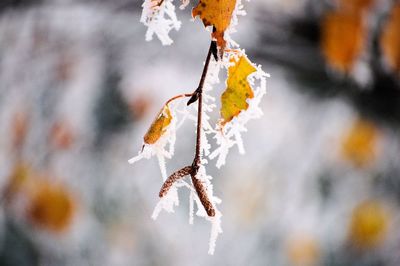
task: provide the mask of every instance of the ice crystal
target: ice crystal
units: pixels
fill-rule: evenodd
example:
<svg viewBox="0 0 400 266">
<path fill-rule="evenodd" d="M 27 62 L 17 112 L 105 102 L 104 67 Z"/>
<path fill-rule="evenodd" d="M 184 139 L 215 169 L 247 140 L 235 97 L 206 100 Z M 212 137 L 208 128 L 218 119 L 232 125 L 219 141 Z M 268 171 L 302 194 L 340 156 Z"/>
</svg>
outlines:
<svg viewBox="0 0 400 266">
<path fill-rule="evenodd" d="M 173 40 L 169 37 L 169 33 L 172 29 L 179 30 L 182 23 L 177 19 L 175 12 L 175 7 L 172 0 L 165 0 L 160 2 L 153 0 L 145 0 L 142 6 L 143 8 L 141 19 L 140 21 L 146 26 L 148 27 L 146 34 L 146 40 L 149 41 L 153 39 L 154 33 L 159 39 L 163 45 L 169 45 L 173 43 Z"/>
<path fill-rule="evenodd" d="M 204 217 L 205 219 L 211 223 L 211 230 L 209 242 L 209 247 L 208 254 L 213 255 L 215 250 L 216 242 L 219 234 L 222 233 L 221 220 L 222 215 L 217 208 L 217 204 L 221 204 L 221 200 L 217 197 L 213 195 L 213 186 L 211 182 L 212 178 L 211 176 L 206 174 L 205 166 L 201 166 L 198 173 L 197 178 L 201 180 L 206 188 L 207 194 L 213 205 L 215 209 L 215 213 L 216 213 L 214 217 L 209 217 L 196 194 L 194 198 L 198 209 L 196 215 L 200 217 Z"/>
<path fill-rule="evenodd" d="M 225 32 L 225 33 L 224 37 L 227 42 L 227 47 L 233 48 L 235 47 L 239 48 L 239 44 L 234 41 L 231 37 L 232 34 L 236 32 L 236 27 L 238 24 L 238 16 L 244 16 L 246 15 L 246 11 L 243 9 L 244 7 L 241 0 L 236 0 L 236 4 L 234 12 L 232 13 L 232 17 L 231 22 L 228 28 Z"/>
</svg>

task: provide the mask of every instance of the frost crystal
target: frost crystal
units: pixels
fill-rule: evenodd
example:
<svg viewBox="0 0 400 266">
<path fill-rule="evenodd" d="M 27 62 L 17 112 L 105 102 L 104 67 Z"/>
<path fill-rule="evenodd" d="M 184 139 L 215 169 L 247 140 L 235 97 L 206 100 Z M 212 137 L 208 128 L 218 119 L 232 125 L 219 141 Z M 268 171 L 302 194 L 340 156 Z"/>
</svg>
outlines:
<svg viewBox="0 0 400 266">
<path fill-rule="evenodd" d="M 196 215 L 204 218 L 211 223 L 211 230 L 209 244 L 209 248 L 208 252 L 211 256 L 214 254 L 216 242 L 219 234 L 222 233 L 221 220 L 222 215 L 218 209 L 217 209 L 216 205 L 221 203 L 221 200 L 213 195 L 213 187 L 211 183 L 212 177 L 206 174 L 204 166 L 201 166 L 199 170 L 197 178 L 201 180 L 205 186 L 207 191 L 207 194 L 213 205 L 216 213 L 214 217 L 209 217 L 203 207 L 197 195 L 195 195 L 195 200 L 198 210 Z"/>
<path fill-rule="evenodd" d="M 174 185 L 170 190 L 166 196 L 161 199 L 160 200 L 157 204 L 153 212 L 152 217 L 153 220 L 156 220 L 159 214 L 162 210 L 164 210 L 169 213 L 173 213 L 174 211 L 174 206 L 179 206 L 179 200 L 177 191 L 177 187 Z"/>
<path fill-rule="evenodd" d="M 145 0 L 142 6 L 143 8 L 141 19 L 140 21 L 146 26 L 148 27 L 146 34 L 146 41 L 152 40 L 155 33 L 163 45 L 169 45 L 173 43 L 173 40 L 169 37 L 169 33 L 172 29 L 179 30 L 182 23 L 177 19 L 175 12 L 175 7 L 172 2 L 174 0 L 166 0 L 162 1 L 154 0 Z"/>
<path fill-rule="evenodd" d="M 244 7 L 241 1 L 242 0 L 236 0 L 236 4 L 234 12 L 232 13 L 232 17 L 231 22 L 228 28 L 225 32 L 224 38 L 227 41 L 228 47 L 232 48 L 237 47 L 239 47 L 239 44 L 234 41 L 231 37 L 231 33 L 232 34 L 236 32 L 236 27 L 238 24 L 238 16 L 244 16 L 246 15 L 246 11 L 243 9 Z"/>
<path fill-rule="evenodd" d="M 190 2 L 190 0 L 183 0 L 181 1 L 182 3 L 180 7 L 180 9 L 182 9 L 186 8 L 187 4 L 188 6 Z"/>
</svg>

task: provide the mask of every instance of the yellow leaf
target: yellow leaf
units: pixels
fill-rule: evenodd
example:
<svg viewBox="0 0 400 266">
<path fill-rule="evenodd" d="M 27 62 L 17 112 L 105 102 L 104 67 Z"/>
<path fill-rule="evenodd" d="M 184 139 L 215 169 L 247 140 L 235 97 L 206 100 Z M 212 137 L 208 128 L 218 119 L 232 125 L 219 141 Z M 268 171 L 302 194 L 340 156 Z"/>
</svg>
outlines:
<svg viewBox="0 0 400 266">
<path fill-rule="evenodd" d="M 350 223 L 348 236 L 351 243 L 357 247 L 362 248 L 371 248 L 379 245 L 385 240 L 388 229 L 389 223 L 390 218 L 384 207 L 379 201 L 370 200 L 361 203 L 353 210 Z"/>
<path fill-rule="evenodd" d="M 152 124 L 148 130 L 144 137 L 144 142 L 147 144 L 153 144 L 157 142 L 161 136 L 165 133 L 167 128 L 170 124 L 172 120 L 172 117 L 171 112 L 168 106 L 169 105 L 165 105 L 162 110 L 161 110 Z"/>
<path fill-rule="evenodd" d="M 199 16 L 202 20 L 205 26 L 214 26 L 215 30 L 212 34 L 212 38 L 216 39 L 218 47 L 223 51 L 226 45 L 226 42 L 224 38 L 224 32 L 229 26 L 231 22 L 232 14 L 235 8 L 236 4 L 236 0 L 200 0 L 197 6 L 193 9 L 192 14 L 193 17 Z"/>
<path fill-rule="evenodd" d="M 391 68 L 396 72 L 400 74 L 400 3 L 394 6 L 391 12 L 389 19 L 385 25 L 381 39 L 381 48 L 386 61 Z"/>
<path fill-rule="evenodd" d="M 349 12 L 342 12 L 334 11 L 327 14 L 324 18 L 322 24 L 322 41 L 321 46 L 322 52 L 326 60 L 332 68 L 345 73 L 350 72 L 356 60 L 361 53 L 364 47 L 366 38 L 366 31 L 364 26 L 362 17 Z"/>
<path fill-rule="evenodd" d="M 254 97 L 254 94 L 248 82 L 248 76 L 256 71 L 256 69 L 248 59 L 245 55 L 241 55 L 237 61 L 235 59 L 231 59 L 231 62 L 234 62 L 234 65 L 229 68 L 228 71 L 227 87 L 221 97 L 221 109 L 220 111 L 222 119 L 221 125 L 224 125 L 229 122 L 235 117 L 238 116 L 241 111 L 248 109 L 249 104 L 247 103 L 247 99 L 250 99 Z"/>
</svg>

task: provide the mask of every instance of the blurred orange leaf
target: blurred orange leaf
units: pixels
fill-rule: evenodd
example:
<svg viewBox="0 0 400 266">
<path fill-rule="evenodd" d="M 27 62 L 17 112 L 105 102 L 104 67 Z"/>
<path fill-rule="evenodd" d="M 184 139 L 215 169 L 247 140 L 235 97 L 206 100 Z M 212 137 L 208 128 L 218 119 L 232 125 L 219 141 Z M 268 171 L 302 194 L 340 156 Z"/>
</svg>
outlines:
<svg viewBox="0 0 400 266">
<path fill-rule="evenodd" d="M 12 122 L 12 129 L 13 143 L 13 147 L 16 149 L 20 149 L 24 142 L 27 134 L 28 129 L 29 119 L 27 113 L 21 112 L 17 112 L 14 116 Z"/>
<path fill-rule="evenodd" d="M 235 8 L 236 4 L 236 0 L 200 0 L 197 6 L 193 9 L 192 14 L 193 17 L 199 16 L 202 20 L 205 27 L 210 26 L 214 26 L 215 30 L 212 34 L 212 38 L 216 40 L 218 46 L 223 51 L 226 45 L 226 40 L 225 42 L 224 35 L 225 31 L 229 26 L 231 22 L 233 12 Z"/>
<path fill-rule="evenodd" d="M 339 71 L 346 73 L 350 72 L 357 58 L 361 54 L 365 44 L 366 30 L 363 24 L 362 17 L 352 14 L 352 13 L 332 11 L 325 16 L 322 22 L 322 35 L 321 46 L 322 52 L 326 60 L 331 67 Z"/>
<path fill-rule="evenodd" d="M 74 142 L 74 134 L 70 125 L 65 122 L 56 122 L 51 129 L 50 136 L 51 141 L 54 147 L 59 148 L 57 149 L 65 150 L 70 148 Z"/>
<path fill-rule="evenodd" d="M 138 97 L 129 102 L 129 108 L 131 113 L 134 120 L 139 120 L 143 118 L 145 116 L 149 109 L 152 104 L 151 98 L 148 96 L 143 95 Z"/>
<path fill-rule="evenodd" d="M 362 167 L 366 166 L 370 164 L 376 159 L 377 149 L 377 144 L 379 136 L 378 130 L 375 125 L 367 121 L 363 120 L 358 120 L 353 124 L 348 133 L 344 136 L 342 144 L 342 153 L 343 157 L 357 166 Z"/>
<path fill-rule="evenodd" d="M 8 179 L 9 179 L 8 182 L 5 187 L 3 196 L 8 203 L 20 190 L 24 188 L 25 185 L 29 178 L 30 171 L 29 167 L 22 163 L 17 163 Z"/>
<path fill-rule="evenodd" d="M 375 0 L 340 0 L 339 4 L 340 8 L 351 12 L 356 12 L 356 13 L 364 11 L 370 8 L 375 2 Z"/>
<path fill-rule="evenodd" d="M 301 266 L 306 265 L 310 266 L 314 265 L 318 265 L 318 261 L 320 256 L 320 250 L 319 245 L 316 239 L 310 235 L 304 234 L 292 236 L 288 239 L 287 248 L 288 257 L 292 265 L 296 265 Z"/>
<path fill-rule="evenodd" d="M 168 105 L 165 105 L 162 109 L 157 116 L 157 117 L 148 130 L 144 137 L 144 142 L 147 144 L 153 144 L 157 142 L 160 138 L 166 131 L 167 127 L 171 124 L 172 118 L 171 112 Z"/>
<path fill-rule="evenodd" d="M 67 228 L 71 223 L 76 208 L 74 200 L 69 192 L 65 188 L 60 185 L 51 184 L 47 181 L 39 181 L 28 208 L 28 217 L 32 223 L 40 227 L 51 231 L 60 232 Z"/>
<path fill-rule="evenodd" d="M 248 109 L 249 104 L 247 103 L 247 99 L 250 99 L 254 97 L 254 94 L 247 79 L 249 75 L 256 71 L 256 69 L 248 59 L 245 55 L 240 55 L 239 59 L 232 58 L 231 62 L 235 64 L 228 69 L 227 88 L 223 93 L 221 97 L 221 108 L 220 112 L 221 114 L 222 120 L 221 124 L 223 125 L 231 121 L 235 117 L 239 115 L 241 111 Z"/>
<path fill-rule="evenodd" d="M 381 48 L 385 59 L 389 66 L 396 72 L 400 75 L 400 2 L 393 7 L 389 18 L 384 27 L 382 36 L 380 41 L 381 43 Z"/>
<path fill-rule="evenodd" d="M 370 200 L 361 203 L 355 207 L 352 213 L 350 225 L 349 230 L 349 238 L 352 243 L 357 247 L 362 248 L 371 248 L 376 246 L 382 243 L 385 239 L 388 227 L 389 221 L 389 216 L 380 202 Z"/>
</svg>

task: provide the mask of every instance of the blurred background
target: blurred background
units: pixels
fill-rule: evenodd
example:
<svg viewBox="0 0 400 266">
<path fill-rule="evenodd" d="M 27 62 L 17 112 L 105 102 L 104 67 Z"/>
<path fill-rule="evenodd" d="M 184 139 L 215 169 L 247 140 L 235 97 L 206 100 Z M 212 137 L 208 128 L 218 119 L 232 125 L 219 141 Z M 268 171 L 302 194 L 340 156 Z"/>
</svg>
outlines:
<svg viewBox="0 0 400 266">
<path fill-rule="evenodd" d="M 244 3 L 249 15 L 240 18 L 238 32 L 234 37 L 254 62 L 262 64 L 264 71 L 269 72 L 268 92 L 262 103 L 263 119 L 249 122 L 247 133 L 243 137 L 247 154 L 242 157 L 235 148 L 228 156 L 226 166 L 218 170 L 212 161 L 206 168 L 214 177 L 214 193 L 224 201 L 221 206 L 223 234 L 219 237 L 214 257 L 207 254 L 210 225 L 195 217 L 194 225 L 188 225 L 188 192 L 180 191 L 181 203 L 173 215 L 162 213 L 156 222 L 150 218 L 162 182 L 156 159 L 140 162 L 132 166 L 126 162 L 140 150 L 144 133 L 165 101 L 176 94 L 193 91 L 198 82 L 210 38 L 199 20 L 191 22 L 190 9 L 177 11 L 183 29 L 172 33 L 174 45 L 163 47 L 158 40 L 144 42 L 146 28 L 140 22 L 141 0 L 1 0 L 0 7 L 0 183 L 1 197 L 0 220 L 0 265 L 290 265 L 375 266 L 400 264 L 400 2 L 387 0 L 256 0 Z M 171 172 L 189 163 L 194 153 L 195 125 L 189 124 L 179 130 L 175 157 L 167 162 L 167 171 Z M 218 98 L 222 89 L 215 89 Z"/>
</svg>

